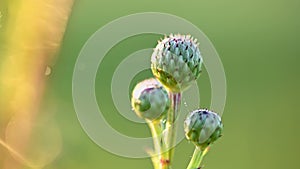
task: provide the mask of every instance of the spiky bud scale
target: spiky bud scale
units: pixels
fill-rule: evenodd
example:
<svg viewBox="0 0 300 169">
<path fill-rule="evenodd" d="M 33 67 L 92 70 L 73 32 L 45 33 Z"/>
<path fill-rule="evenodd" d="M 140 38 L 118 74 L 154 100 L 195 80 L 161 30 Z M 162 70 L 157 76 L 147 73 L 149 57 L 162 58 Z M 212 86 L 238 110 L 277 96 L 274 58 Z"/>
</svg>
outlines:
<svg viewBox="0 0 300 169">
<path fill-rule="evenodd" d="M 201 73 L 202 59 L 198 45 L 195 39 L 188 35 L 170 35 L 158 43 L 151 57 L 151 68 L 154 75 L 158 80 L 172 92 L 180 92 L 189 87 L 193 81 L 197 79 Z"/>
<path fill-rule="evenodd" d="M 223 129 L 223 125 L 221 119 L 219 115 L 211 111 L 204 109 L 200 109 L 194 111 L 189 114 L 185 120 L 184 125 L 185 134 L 187 139 L 192 142 L 198 147 L 202 150 L 203 150 L 218 139 L 221 135 Z"/>
</svg>

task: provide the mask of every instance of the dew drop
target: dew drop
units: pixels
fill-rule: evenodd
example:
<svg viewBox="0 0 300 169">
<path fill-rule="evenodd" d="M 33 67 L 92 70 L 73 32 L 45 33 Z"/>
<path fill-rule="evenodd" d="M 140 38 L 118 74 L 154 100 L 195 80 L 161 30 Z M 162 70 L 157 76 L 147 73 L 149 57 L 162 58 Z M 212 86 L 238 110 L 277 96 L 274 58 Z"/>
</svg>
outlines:
<svg viewBox="0 0 300 169">
<path fill-rule="evenodd" d="M 186 108 L 187 106 L 187 102 L 185 100 L 184 105 Z"/>
<path fill-rule="evenodd" d="M 182 98 L 182 103 L 185 108 L 186 111 L 187 109 L 187 112 L 191 112 L 191 109 L 190 111 L 189 106 L 185 98 Z"/>
<path fill-rule="evenodd" d="M 51 74 L 52 70 L 50 66 L 47 66 L 45 71 L 45 75 L 48 76 Z"/>
</svg>

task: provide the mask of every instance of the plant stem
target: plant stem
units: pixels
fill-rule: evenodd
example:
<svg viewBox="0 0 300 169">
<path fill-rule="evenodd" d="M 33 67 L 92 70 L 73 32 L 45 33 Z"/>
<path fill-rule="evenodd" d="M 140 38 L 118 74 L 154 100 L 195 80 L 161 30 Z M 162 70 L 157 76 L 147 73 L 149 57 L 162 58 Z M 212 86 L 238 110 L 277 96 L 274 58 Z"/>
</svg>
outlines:
<svg viewBox="0 0 300 169">
<path fill-rule="evenodd" d="M 175 120 L 176 115 L 179 111 L 179 109 L 181 102 L 181 93 L 174 93 L 170 92 L 169 95 L 171 102 L 171 107 L 169 111 L 167 116 L 166 127 L 162 127 L 164 126 L 159 124 L 162 122 L 157 122 L 149 121 L 147 122 L 151 131 L 153 139 L 155 154 L 152 154 L 152 159 L 153 165 L 155 169 L 169 169 L 171 165 L 171 161 L 174 153 L 174 148 L 176 141 L 176 125 Z M 163 130 L 166 130 L 165 140 L 163 137 L 162 139 L 162 134 Z"/>
<path fill-rule="evenodd" d="M 200 166 L 204 156 L 205 156 L 208 150 L 208 148 L 203 151 L 200 148 L 196 147 L 193 154 L 192 158 L 187 168 L 188 169 L 200 169 Z"/>
<path fill-rule="evenodd" d="M 167 118 L 167 136 L 166 134 L 167 140 L 166 138 L 167 144 L 167 152 L 168 150 L 167 157 L 169 158 L 165 159 L 165 161 L 167 166 L 170 167 L 174 152 L 174 148 L 176 141 L 176 129 L 177 127 L 175 121 L 176 113 L 177 115 L 180 109 L 181 99 L 181 93 L 175 93 L 169 92 L 169 97 L 171 101 L 171 107 L 168 113 Z"/>
<path fill-rule="evenodd" d="M 166 146 L 163 140 L 162 135 L 163 128 L 160 126 L 160 122 L 153 122 L 149 121 L 147 122 L 151 131 L 152 135 L 155 152 L 151 154 L 152 158 L 153 165 L 155 169 L 168 169 L 168 165 L 165 165 L 164 159 L 168 159 L 168 153 L 166 150 Z"/>
<path fill-rule="evenodd" d="M 149 121 L 148 124 L 151 131 L 153 140 L 154 148 L 156 153 L 159 154 L 161 153 L 160 139 L 159 135 L 161 135 L 161 130 L 159 126 L 159 123 L 155 122 L 153 122 Z"/>
<path fill-rule="evenodd" d="M 161 151 L 160 138 L 159 136 L 161 135 L 162 131 L 159 125 L 159 122 L 157 122 L 147 121 L 149 127 L 152 135 L 154 147 L 154 154 L 151 154 L 152 158 L 153 165 L 155 169 L 159 169 L 159 163 L 161 156 Z"/>
</svg>

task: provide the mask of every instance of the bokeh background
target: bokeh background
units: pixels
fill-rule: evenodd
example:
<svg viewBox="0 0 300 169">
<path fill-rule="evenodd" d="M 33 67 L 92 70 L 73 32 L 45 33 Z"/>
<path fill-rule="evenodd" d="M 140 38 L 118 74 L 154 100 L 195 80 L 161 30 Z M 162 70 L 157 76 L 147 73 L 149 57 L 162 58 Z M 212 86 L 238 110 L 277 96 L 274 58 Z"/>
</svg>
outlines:
<svg viewBox="0 0 300 169">
<path fill-rule="evenodd" d="M 237 0 L 219 1 L 215 0 L 181 1 L 160 0 L 142 1 L 135 0 L 119 1 L 115 0 L 107 1 L 86 0 L 74 2 L 64 36 L 55 58 L 45 63 L 47 70 L 43 94 L 40 98 L 39 112 L 40 116 L 32 120 L 33 130 L 38 134 L 30 136 L 36 141 L 44 144 L 28 144 L 31 153 L 24 154 L 35 160 L 39 161 L 38 157 L 45 157 L 50 163 L 44 169 L 65 169 L 72 168 L 76 169 L 99 168 L 103 169 L 128 168 L 152 168 L 150 159 L 130 159 L 114 155 L 100 148 L 90 140 L 81 127 L 75 113 L 72 100 L 72 75 L 77 56 L 88 38 L 97 30 L 114 19 L 127 15 L 139 12 L 161 12 L 173 14 L 186 19 L 201 29 L 211 40 L 218 52 L 223 63 L 227 80 L 227 99 L 223 119 L 225 127 L 224 135 L 214 146 L 204 161 L 205 168 L 216 169 L 231 169 L 235 168 L 252 169 L 279 169 L 284 168 L 299 169 L 300 137 L 299 133 L 300 129 L 299 119 L 300 113 L 298 109 L 300 90 L 299 68 L 300 56 L 300 14 L 300 0 L 259 0 L 245 1 Z M 110 91 L 112 75 L 117 66 L 126 56 L 139 49 L 155 47 L 157 41 L 162 35 L 145 34 L 131 37 L 121 42 L 111 49 L 102 62 L 99 68 L 96 80 L 96 92 L 99 105 L 106 119 L 113 128 L 126 135 L 136 137 L 151 136 L 147 126 L 129 121 L 120 115 L 114 106 Z M 0 10 L 2 14 L 0 33 L 0 59 L 7 57 L 3 51 L 9 31 L 5 24 L 11 19 L 8 8 L 9 0 L 0 0 Z M 175 154 L 174 169 L 181 169 L 186 167 L 195 146 L 183 140 L 178 146 Z M 1 105 L 1 139 L 8 141 L 5 137 L 10 136 L 17 139 L 20 134 L 14 127 L 6 127 L 13 115 L 7 115 L 5 105 Z M 210 107 L 210 82 L 205 70 L 198 81 L 201 95 L 201 107 Z M 0 146 L 0 168 L 4 165 L 11 154 L 5 146 Z M 150 70 L 139 73 L 132 81 L 131 88 L 139 81 L 152 76 Z M 11 162 L 19 163 L 20 159 L 12 157 Z M 1 100 L 7 100 L 6 95 L 0 93 Z M 5 91 L 7 87 L 3 84 L 0 91 Z M 43 153 L 52 150 L 49 157 Z M 7 66 L 0 61 L 2 70 Z M 30 62 L 30 67 L 36 67 L 35 63 Z M 29 168 L 19 164 L 18 168 Z M 42 141 L 38 140 L 42 135 Z M 46 164 L 46 160 L 40 160 Z"/>
</svg>

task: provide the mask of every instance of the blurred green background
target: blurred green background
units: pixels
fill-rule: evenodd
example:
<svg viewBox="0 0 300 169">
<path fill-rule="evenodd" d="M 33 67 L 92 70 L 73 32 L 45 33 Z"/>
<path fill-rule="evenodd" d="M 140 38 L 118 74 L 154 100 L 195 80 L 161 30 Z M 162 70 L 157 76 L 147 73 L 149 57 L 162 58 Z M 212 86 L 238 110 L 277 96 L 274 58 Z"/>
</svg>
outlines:
<svg viewBox="0 0 300 169">
<path fill-rule="evenodd" d="M 76 1 L 72 12 L 62 45 L 61 50 L 48 81 L 47 97 L 55 98 L 57 112 L 55 116 L 62 133 L 63 141 L 62 152 L 57 159 L 45 168 L 50 169 L 65 169 L 72 168 L 76 169 L 99 168 L 111 169 L 120 168 L 153 168 L 150 159 L 131 159 L 117 156 L 102 149 L 92 142 L 85 133 L 78 122 L 73 106 L 72 97 L 72 74 L 76 59 L 83 45 L 92 34 L 100 28 L 111 21 L 123 16 L 139 12 L 161 12 L 173 14 L 186 19 L 201 29 L 211 40 L 219 54 L 224 66 L 227 80 L 227 100 L 223 120 L 225 126 L 224 135 L 214 146 L 204 161 L 205 168 L 212 169 L 231 169 L 235 168 L 252 169 L 279 169 L 284 168 L 299 169 L 300 137 L 299 133 L 300 129 L 299 119 L 300 113 L 296 106 L 299 102 L 300 88 L 299 70 L 300 54 L 300 13 L 300 0 L 255 0 L 249 1 L 233 0 L 223 1 L 209 0 L 187 1 L 154 0 L 148 1 L 133 0 L 121 1 L 114 0 L 106 1 L 87 0 L 85 1 Z M 137 137 L 143 137 L 151 135 L 146 125 L 133 123 L 122 117 L 117 111 L 113 104 L 110 89 L 112 74 L 119 63 L 132 52 L 140 49 L 154 47 L 160 35 L 146 34 L 129 38 L 121 42 L 112 49 L 103 60 L 98 71 L 96 82 L 96 92 L 99 105 L 107 120 L 115 129 L 126 135 Z M 174 169 L 180 169 L 185 168 L 195 146 L 183 140 L 177 147 L 175 155 Z M 210 101 L 210 85 L 207 73 L 204 71 L 198 82 L 201 94 L 201 107 L 209 107 Z M 132 80 L 132 86 L 138 81 L 151 75 L 150 71 L 145 71 Z"/>
</svg>

